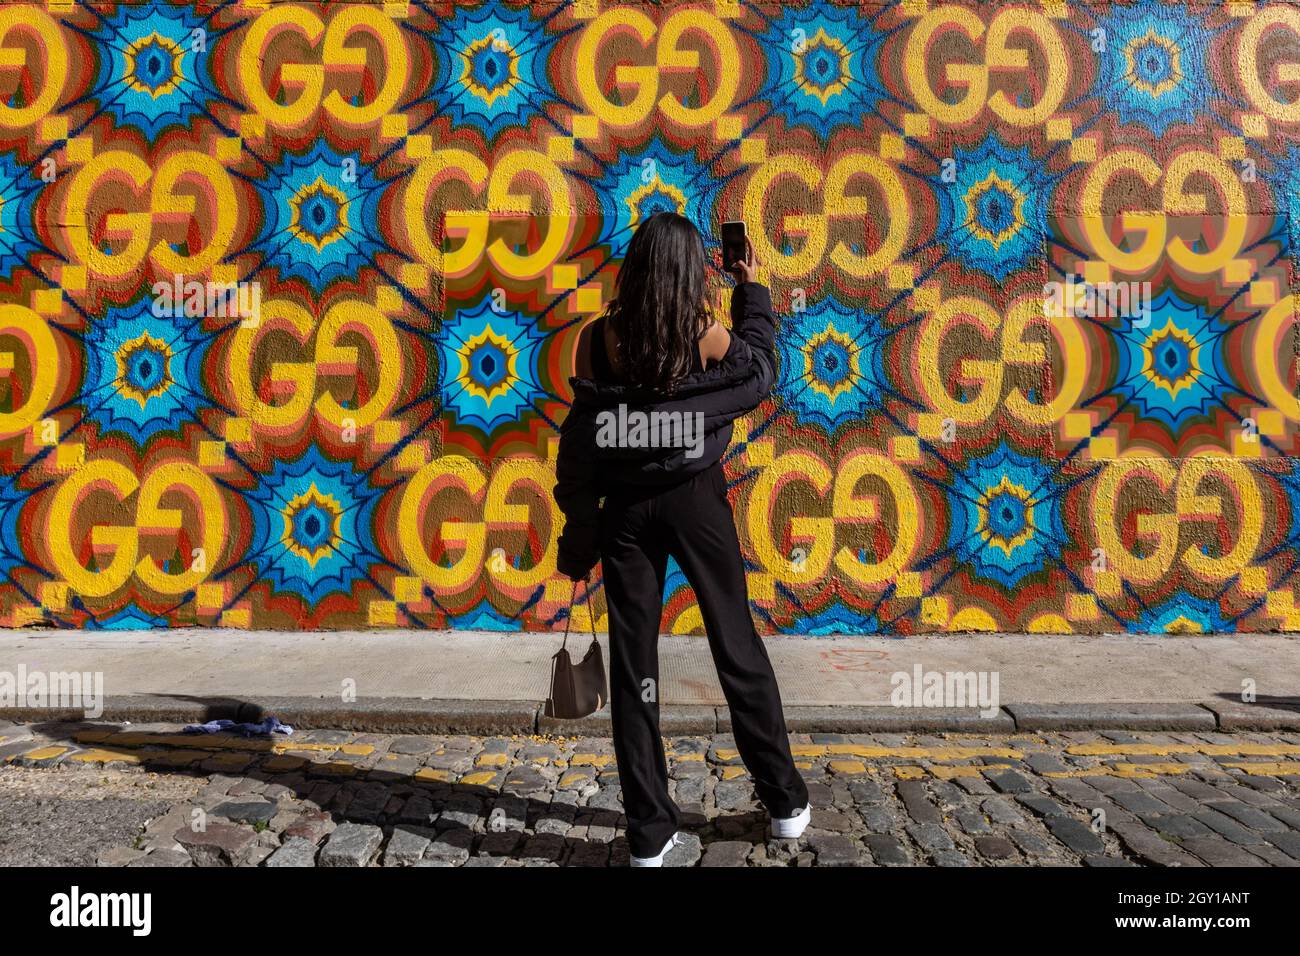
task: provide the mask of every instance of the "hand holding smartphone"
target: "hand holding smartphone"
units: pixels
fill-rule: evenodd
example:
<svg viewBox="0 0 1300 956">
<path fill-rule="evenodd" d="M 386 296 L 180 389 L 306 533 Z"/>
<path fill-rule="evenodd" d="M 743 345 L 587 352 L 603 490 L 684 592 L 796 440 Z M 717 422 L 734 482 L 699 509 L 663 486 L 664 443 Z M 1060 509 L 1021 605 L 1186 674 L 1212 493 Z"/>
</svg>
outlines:
<svg viewBox="0 0 1300 956">
<path fill-rule="evenodd" d="M 748 240 L 745 223 L 741 221 L 729 221 L 722 224 L 721 231 L 723 269 L 734 276 L 738 283 L 754 281 L 755 265 L 752 243 Z"/>
</svg>

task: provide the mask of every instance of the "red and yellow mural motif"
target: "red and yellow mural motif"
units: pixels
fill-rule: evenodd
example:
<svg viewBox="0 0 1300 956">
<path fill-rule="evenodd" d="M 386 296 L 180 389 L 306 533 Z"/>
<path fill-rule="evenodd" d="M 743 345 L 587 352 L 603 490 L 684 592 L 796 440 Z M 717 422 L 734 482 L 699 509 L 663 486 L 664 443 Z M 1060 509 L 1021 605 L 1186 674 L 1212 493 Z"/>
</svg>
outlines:
<svg viewBox="0 0 1300 956">
<path fill-rule="evenodd" d="M 550 629 L 565 612 L 569 588 L 555 568 L 554 458 L 579 328 L 605 306 L 632 230 L 655 211 L 688 215 L 714 248 L 722 220 L 745 219 L 780 312 L 779 380 L 770 399 L 739 423 L 726 462 L 755 615 L 766 632 L 903 634 L 976 630 L 1163 633 L 1300 629 L 1300 412 L 1295 291 L 1300 215 L 1300 13 L 1287 2 L 681 2 L 440 3 L 430 0 L 37 0 L 0 5 L 0 622 L 7 626 Z M 688 580 L 670 566 L 664 629 L 698 633 L 702 624 Z M 723 316 L 729 279 L 709 276 Z"/>
</svg>

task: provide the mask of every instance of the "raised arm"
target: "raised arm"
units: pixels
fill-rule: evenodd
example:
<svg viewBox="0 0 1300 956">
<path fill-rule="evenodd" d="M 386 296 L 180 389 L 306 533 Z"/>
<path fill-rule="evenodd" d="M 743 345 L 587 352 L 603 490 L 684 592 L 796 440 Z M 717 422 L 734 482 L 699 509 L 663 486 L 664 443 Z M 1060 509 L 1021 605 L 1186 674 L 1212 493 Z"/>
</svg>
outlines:
<svg viewBox="0 0 1300 956">
<path fill-rule="evenodd" d="M 749 281 L 737 285 L 733 290 L 731 304 L 732 332 L 749 346 L 752 353 L 755 366 L 759 373 L 756 385 L 757 398 L 759 402 L 769 394 L 776 380 L 775 317 L 768 288 L 760 283 Z"/>
<path fill-rule="evenodd" d="M 731 271 L 737 282 L 733 290 L 731 304 L 732 333 L 749 346 L 757 373 L 752 396 L 755 405 L 767 397 L 776 381 L 776 356 L 775 343 L 776 319 L 768 288 L 755 280 L 758 268 L 752 242 L 746 238 L 746 257 L 733 264 Z"/>
</svg>

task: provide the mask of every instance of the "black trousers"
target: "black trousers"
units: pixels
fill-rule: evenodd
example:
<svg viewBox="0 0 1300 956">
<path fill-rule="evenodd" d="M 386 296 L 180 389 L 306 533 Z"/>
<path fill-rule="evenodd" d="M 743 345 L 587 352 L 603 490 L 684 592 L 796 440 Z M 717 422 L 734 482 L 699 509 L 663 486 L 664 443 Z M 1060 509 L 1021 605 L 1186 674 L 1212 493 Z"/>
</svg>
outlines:
<svg viewBox="0 0 1300 956">
<path fill-rule="evenodd" d="M 659 725 L 658 643 L 667 558 L 673 555 L 694 590 L 701 609 L 712 656 L 729 709 L 736 746 L 764 806 L 776 816 L 790 816 L 808 803 L 808 790 L 792 759 L 777 682 L 766 649 L 751 618 L 743 563 L 721 462 L 658 494 L 624 489 L 606 496 L 601 519 L 602 568 L 608 603 L 611 656 L 610 698 L 613 735 L 631 855 L 655 856 L 679 827 L 678 809 L 669 795 L 666 762 Z"/>
</svg>

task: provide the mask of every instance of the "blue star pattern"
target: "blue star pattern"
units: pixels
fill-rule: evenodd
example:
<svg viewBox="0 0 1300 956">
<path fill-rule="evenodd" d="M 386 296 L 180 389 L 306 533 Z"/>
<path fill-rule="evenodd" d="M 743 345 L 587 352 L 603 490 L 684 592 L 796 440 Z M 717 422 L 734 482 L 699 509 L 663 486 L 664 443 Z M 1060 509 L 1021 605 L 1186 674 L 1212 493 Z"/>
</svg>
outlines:
<svg viewBox="0 0 1300 956">
<path fill-rule="evenodd" d="M 153 302 L 146 300 L 128 309 L 110 309 L 104 317 L 94 323 L 86 333 L 86 376 L 83 390 L 91 418 L 98 422 L 102 431 L 122 433 L 142 448 L 159 433 L 176 432 L 186 423 L 196 420 L 201 409 L 210 405 L 202 381 L 202 370 L 210 339 L 199 328 L 200 319 L 181 315 L 154 315 Z"/>
<path fill-rule="evenodd" d="M 1026 576 L 1048 569 L 1060 556 L 1061 542 L 1067 539 L 1055 495 L 1056 474 L 1050 466 L 1012 451 L 1004 442 L 989 454 L 972 460 L 955 476 L 947 495 L 953 518 L 948 541 L 958 561 L 969 566 L 975 574 L 1009 589 L 1018 585 Z"/>
<path fill-rule="evenodd" d="M 372 524 L 376 492 L 349 463 L 328 461 L 317 447 L 313 447 L 293 462 L 277 461 L 272 472 L 262 477 L 256 489 L 246 495 L 254 521 L 252 554 L 261 565 L 261 573 L 280 591 L 301 595 L 312 604 L 331 594 L 348 593 L 355 582 L 365 577 L 371 564 L 379 559 L 375 549 Z"/>
</svg>

